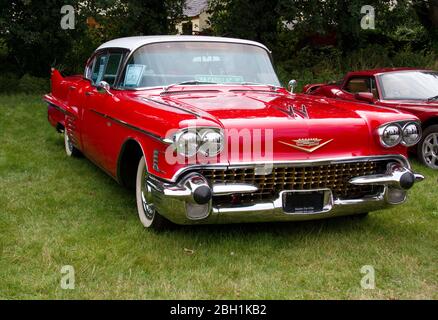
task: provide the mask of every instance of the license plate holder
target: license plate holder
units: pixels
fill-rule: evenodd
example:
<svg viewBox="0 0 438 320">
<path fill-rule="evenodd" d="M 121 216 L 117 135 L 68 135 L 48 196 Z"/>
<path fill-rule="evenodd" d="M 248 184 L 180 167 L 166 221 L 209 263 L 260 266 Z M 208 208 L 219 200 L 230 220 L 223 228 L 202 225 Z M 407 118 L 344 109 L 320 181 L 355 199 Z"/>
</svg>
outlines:
<svg viewBox="0 0 438 320">
<path fill-rule="evenodd" d="M 284 191 L 282 194 L 283 212 L 290 214 L 314 214 L 326 212 L 330 210 L 332 206 L 332 198 L 331 191 L 327 189 L 320 189 L 322 190 L 296 191 Z"/>
</svg>

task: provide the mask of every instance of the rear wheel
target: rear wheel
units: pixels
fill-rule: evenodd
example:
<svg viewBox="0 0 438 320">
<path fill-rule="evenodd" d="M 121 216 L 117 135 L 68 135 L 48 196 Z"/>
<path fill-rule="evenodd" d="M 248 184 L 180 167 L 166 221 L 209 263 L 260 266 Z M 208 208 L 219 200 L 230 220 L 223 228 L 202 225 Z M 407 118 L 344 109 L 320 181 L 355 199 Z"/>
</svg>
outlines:
<svg viewBox="0 0 438 320">
<path fill-rule="evenodd" d="M 67 156 L 72 157 L 78 157 L 82 154 L 81 153 L 73 144 L 71 140 L 68 135 L 66 130 L 64 130 L 64 135 L 65 149 Z"/>
<path fill-rule="evenodd" d="M 426 128 L 423 133 L 423 138 L 417 146 L 417 150 L 419 159 L 423 164 L 433 169 L 438 169 L 438 125 L 433 125 Z"/>
<path fill-rule="evenodd" d="M 147 183 L 148 173 L 146 165 L 144 156 L 140 159 L 137 170 L 136 185 L 136 195 L 137 207 L 138 213 L 140 220 L 144 227 L 153 229 L 158 231 L 165 229 L 170 225 L 170 222 L 159 214 L 156 210 L 153 201 L 150 187 Z"/>
</svg>

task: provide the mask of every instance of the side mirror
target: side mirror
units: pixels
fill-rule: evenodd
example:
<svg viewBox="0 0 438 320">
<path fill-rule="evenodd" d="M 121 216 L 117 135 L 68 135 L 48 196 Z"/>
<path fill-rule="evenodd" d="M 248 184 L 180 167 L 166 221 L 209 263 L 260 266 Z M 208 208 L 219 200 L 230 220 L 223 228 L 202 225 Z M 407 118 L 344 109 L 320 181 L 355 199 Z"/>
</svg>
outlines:
<svg viewBox="0 0 438 320">
<path fill-rule="evenodd" d="M 290 80 L 288 84 L 288 90 L 292 93 L 293 93 L 295 88 L 296 88 L 297 84 L 297 82 L 294 78 L 293 80 Z"/>
<path fill-rule="evenodd" d="M 105 81 L 100 81 L 97 85 L 97 91 L 101 93 L 106 93 L 110 95 L 112 95 L 112 93 L 110 91 L 110 85 Z"/>
<path fill-rule="evenodd" d="M 359 92 L 354 95 L 355 99 L 366 102 L 370 103 L 374 103 L 374 95 L 372 93 L 368 92 Z"/>
</svg>

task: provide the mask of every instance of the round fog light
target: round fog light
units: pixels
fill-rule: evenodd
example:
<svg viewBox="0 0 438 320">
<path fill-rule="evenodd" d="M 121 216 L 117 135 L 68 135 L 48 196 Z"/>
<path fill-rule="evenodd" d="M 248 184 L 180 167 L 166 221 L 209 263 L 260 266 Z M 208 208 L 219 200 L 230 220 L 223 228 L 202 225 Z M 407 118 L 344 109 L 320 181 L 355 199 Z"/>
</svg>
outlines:
<svg viewBox="0 0 438 320">
<path fill-rule="evenodd" d="M 387 199 L 389 203 L 394 204 L 398 204 L 405 201 L 406 197 L 406 192 L 403 190 L 395 188 L 389 188 L 388 190 Z"/>
<path fill-rule="evenodd" d="M 209 204 L 201 204 L 203 205 L 192 203 L 186 203 L 186 213 L 188 218 L 192 220 L 198 220 L 206 218 L 209 214 Z"/>
</svg>

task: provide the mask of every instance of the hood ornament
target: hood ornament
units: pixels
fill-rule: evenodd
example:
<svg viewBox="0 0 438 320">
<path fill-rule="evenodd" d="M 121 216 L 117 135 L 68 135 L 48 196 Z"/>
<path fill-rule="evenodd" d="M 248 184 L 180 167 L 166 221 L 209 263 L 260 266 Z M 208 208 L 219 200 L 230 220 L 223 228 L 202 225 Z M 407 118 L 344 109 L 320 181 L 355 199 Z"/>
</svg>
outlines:
<svg viewBox="0 0 438 320">
<path fill-rule="evenodd" d="M 286 113 L 290 116 L 294 117 L 294 119 L 297 115 L 298 114 L 303 118 L 307 119 L 309 118 L 307 108 L 305 104 L 302 104 L 299 108 L 293 105 L 289 105 L 285 108 L 287 108 Z"/>
<path fill-rule="evenodd" d="M 322 143 L 321 144 L 322 139 L 316 138 L 299 138 L 301 139 L 291 140 L 295 143 L 294 144 L 282 141 L 278 141 L 281 143 L 302 151 L 310 153 L 313 152 L 322 147 L 334 140 L 332 139 L 328 140 Z"/>
</svg>

